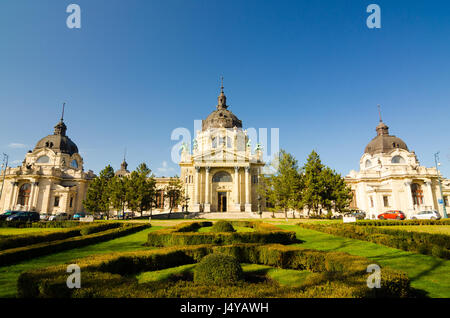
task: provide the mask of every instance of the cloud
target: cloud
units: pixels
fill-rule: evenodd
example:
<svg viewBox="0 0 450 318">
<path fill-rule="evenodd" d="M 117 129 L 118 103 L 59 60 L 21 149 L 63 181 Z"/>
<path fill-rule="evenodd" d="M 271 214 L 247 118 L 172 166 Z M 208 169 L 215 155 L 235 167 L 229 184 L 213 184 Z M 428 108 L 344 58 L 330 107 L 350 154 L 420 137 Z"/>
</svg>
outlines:
<svg viewBox="0 0 450 318">
<path fill-rule="evenodd" d="M 20 143 L 11 143 L 7 146 L 10 148 L 19 149 L 26 148 L 27 146 L 27 145 Z"/>
<path fill-rule="evenodd" d="M 163 161 L 162 163 L 162 167 L 157 168 L 157 171 L 161 174 L 169 174 L 169 173 L 174 171 L 175 169 L 173 167 L 169 167 L 167 161 Z"/>
</svg>

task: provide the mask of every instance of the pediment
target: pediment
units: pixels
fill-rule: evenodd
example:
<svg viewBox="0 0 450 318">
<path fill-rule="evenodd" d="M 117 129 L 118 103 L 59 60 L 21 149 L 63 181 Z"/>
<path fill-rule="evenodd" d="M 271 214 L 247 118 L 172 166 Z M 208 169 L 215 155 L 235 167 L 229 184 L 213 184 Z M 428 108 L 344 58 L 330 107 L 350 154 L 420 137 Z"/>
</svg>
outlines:
<svg viewBox="0 0 450 318">
<path fill-rule="evenodd" d="M 248 162 L 249 160 L 248 156 L 225 149 L 221 148 L 223 149 L 214 149 L 204 153 L 193 156 L 193 161 L 196 162 L 200 161 L 203 162 Z"/>
</svg>

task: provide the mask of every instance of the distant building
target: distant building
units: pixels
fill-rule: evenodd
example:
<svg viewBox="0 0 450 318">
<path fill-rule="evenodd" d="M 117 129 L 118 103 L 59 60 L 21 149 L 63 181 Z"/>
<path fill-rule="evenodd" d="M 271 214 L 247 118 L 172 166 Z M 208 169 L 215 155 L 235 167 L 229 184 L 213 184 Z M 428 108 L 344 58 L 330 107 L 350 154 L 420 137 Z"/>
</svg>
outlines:
<svg viewBox="0 0 450 318">
<path fill-rule="evenodd" d="M 82 202 L 86 195 L 88 184 L 95 176 L 92 171 L 84 172 L 82 158 L 78 152 L 78 147 L 66 134 L 67 128 L 62 117 L 60 121 L 54 128 L 54 133 L 45 137 L 38 141 L 33 151 L 29 151 L 26 155 L 22 165 L 15 168 L 10 167 L 6 168 L 4 185 L 0 200 L 0 211 L 9 210 L 34 211 L 53 214 L 60 212 L 74 213 L 84 211 Z"/>
<path fill-rule="evenodd" d="M 410 151 L 404 141 L 396 136 L 390 135 L 388 126 L 380 118 L 380 122 L 376 129 L 377 135 L 366 147 L 363 155 L 360 160 L 360 166 L 359 171 L 352 170 L 345 179 L 352 189 L 354 197 L 352 207 L 365 211 L 370 218 L 376 218 L 379 214 L 389 210 L 401 210 L 409 217 L 422 210 L 438 210 L 443 217 L 443 205 L 438 203 L 441 198 L 438 180 L 438 173 L 435 167 L 429 168 L 421 166 L 414 151 Z M 442 178 L 445 203 L 449 211 L 450 180 Z"/>
</svg>

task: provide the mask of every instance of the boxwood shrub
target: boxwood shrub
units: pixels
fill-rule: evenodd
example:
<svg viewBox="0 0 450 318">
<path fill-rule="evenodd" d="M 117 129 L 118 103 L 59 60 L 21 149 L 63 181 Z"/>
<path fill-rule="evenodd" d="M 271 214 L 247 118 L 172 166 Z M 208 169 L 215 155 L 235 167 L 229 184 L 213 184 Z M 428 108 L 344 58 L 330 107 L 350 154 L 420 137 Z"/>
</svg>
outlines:
<svg viewBox="0 0 450 318">
<path fill-rule="evenodd" d="M 33 258 L 66 250 L 85 246 L 109 240 L 130 234 L 144 229 L 150 226 L 149 224 L 143 224 L 123 223 L 117 228 L 113 228 L 105 231 L 87 235 L 77 236 L 55 241 L 48 242 L 44 242 L 27 246 L 9 249 L 0 252 L 0 266 L 9 265 Z"/>
<path fill-rule="evenodd" d="M 308 270 L 318 274 L 312 275 L 306 290 L 302 290 L 302 297 L 329 297 L 408 297 L 411 292 L 409 279 L 405 273 L 387 268 L 382 268 L 381 275 L 382 283 L 380 289 L 369 289 L 366 284 L 367 274 L 367 266 L 374 262 L 362 257 L 340 252 L 328 252 L 304 249 L 300 247 L 286 246 L 275 244 L 268 245 L 250 244 L 236 244 L 228 246 L 217 246 L 207 245 L 165 248 L 154 250 L 98 255 L 72 261 L 79 265 L 83 274 L 82 285 L 82 291 L 89 285 L 89 295 L 110 295 L 108 290 L 119 288 L 119 292 L 115 293 L 114 297 L 125 297 L 131 293 L 139 291 L 140 286 L 136 284 L 130 288 L 128 279 L 134 274 L 144 271 L 150 271 L 199 262 L 206 256 L 213 253 L 220 253 L 232 256 L 242 263 L 251 263 L 268 265 L 287 269 Z M 18 280 L 18 297 L 72 297 L 74 290 L 63 286 L 64 280 L 67 276 L 65 264 L 25 272 L 21 274 Z M 196 290 L 191 290 L 190 296 L 194 296 Z M 327 290 L 330 286 L 336 290 Z M 121 291 L 121 285 L 126 286 Z M 177 296 L 187 297 L 182 294 Z"/>
<path fill-rule="evenodd" d="M 194 282 L 198 284 L 215 285 L 232 285 L 242 280 L 244 276 L 242 268 L 239 262 L 235 257 L 221 253 L 213 253 L 204 257 L 197 265 L 194 270 Z"/>
<path fill-rule="evenodd" d="M 5 237 L 0 237 L 0 251 L 3 250 L 14 248 L 46 242 L 66 239 L 72 237 L 83 235 L 87 235 L 119 227 L 121 223 L 117 222 L 112 223 L 91 223 L 88 225 L 82 225 L 61 230 L 62 231 L 39 233 L 35 233 L 19 235 L 13 235 Z"/>
<path fill-rule="evenodd" d="M 450 243 L 449 236 L 444 234 L 436 234 L 420 232 L 406 231 L 401 229 L 389 228 L 380 228 L 376 226 L 366 226 L 346 224 L 324 224 L 300 223 L 299 226 L 310 229 L 338 236 L 367 241 L 387 246 L 404 250 L 433 256 L 446 259 L 450 259 Z"/>
<path fill-rule="evenodd" d="M 235 221 L 230 223 L 237 226 L 247 226 L 256 229 L 252 232 L 222 232 L 218 233 L 210 232 L 206 232 L 200 233 L 195 231 L 203 226 L 211 226 L 213 222 L 199 222 L 183 223 L 174 227 L 149 233 L 147 243 L 148 246 L 156 246 L 160 247 L 167 246 L 175 246 L 194 245 L 207 244 L 224 245 L 240 243 L 272 243 L 289 244 L 297 242 L 295 232 L 282 230 L 272 225 L 260 222 L 243 222 Z"/>
<path fill-rule="evenodd" d="M 230 222 L 223 220 L 221 220 L 214 223 L 211 229 L 211 232 L 217 233 L 226 232 L 236 232 L 236 231 L 233 226 Z"/>
</svg>

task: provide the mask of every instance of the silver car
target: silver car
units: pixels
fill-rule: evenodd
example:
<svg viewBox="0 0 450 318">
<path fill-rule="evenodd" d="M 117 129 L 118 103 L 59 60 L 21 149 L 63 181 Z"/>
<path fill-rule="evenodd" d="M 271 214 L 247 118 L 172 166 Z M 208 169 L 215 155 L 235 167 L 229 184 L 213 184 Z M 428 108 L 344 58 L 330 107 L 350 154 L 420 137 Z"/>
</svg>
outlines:
<svg viewBox="0 0 450 318">
<path fill-rule="evenodd" d="M 440 213 L 435 210 L 431 210 L 429 211 L 423 211 L 419 212 L 411 217 L 411 219 L 422 219 L 437 220 L 441 219 Z"/>
</svg>

